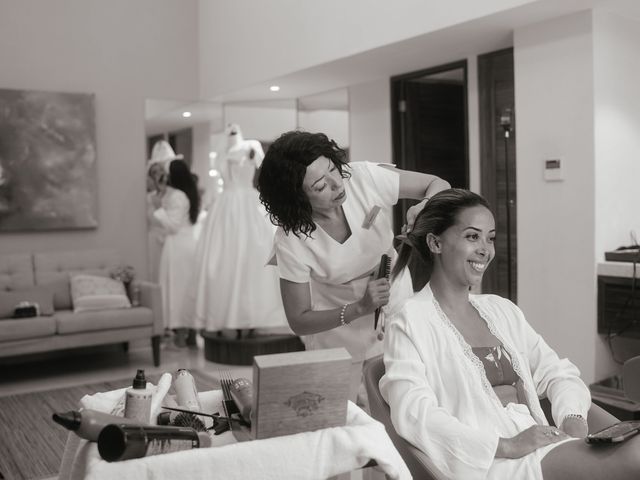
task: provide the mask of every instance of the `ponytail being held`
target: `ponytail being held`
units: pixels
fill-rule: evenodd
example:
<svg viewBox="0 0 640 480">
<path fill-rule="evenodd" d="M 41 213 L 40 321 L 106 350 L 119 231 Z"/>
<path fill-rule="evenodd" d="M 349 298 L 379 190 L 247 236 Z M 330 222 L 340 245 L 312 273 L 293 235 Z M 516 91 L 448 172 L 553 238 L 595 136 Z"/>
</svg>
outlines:
<svg viewBox="0 0 640 480">
<path fill-rule="evenodd" d="M 476 206 L 483 206 L 490 210 L 488 202 L 481 196 L 468 190 L 453 188 L 438 192 L 428 201 L 423 209 L 417 216 L 411 232 L 395 237 L 403 241 L 398 253 L 398 257 L 392 272 L 392 280 L 407 266 L 412 277 L 413 291 L 419 291 L 428 283 L 433 269 L 433 255 L 427 244 L 427 234 L 440 235 L 455 223 L 459 212 L 464 209 Z"/>
</svg>

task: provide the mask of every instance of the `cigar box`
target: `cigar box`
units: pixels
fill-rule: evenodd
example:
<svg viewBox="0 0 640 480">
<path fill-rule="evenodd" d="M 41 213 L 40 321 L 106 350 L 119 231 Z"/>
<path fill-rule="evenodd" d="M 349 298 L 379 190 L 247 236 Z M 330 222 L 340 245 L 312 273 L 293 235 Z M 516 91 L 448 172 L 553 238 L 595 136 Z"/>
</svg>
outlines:
<svg viewBox="0 0 640 480">
<path fill-rule="evenodd" d="M 327 349 L 254 356 L 253 368 L 253 401 L 251 431 L 253 439 L 259 439 L 345 425 L 350 376 L 351 356 L 344 348 Z"/>
</svg>

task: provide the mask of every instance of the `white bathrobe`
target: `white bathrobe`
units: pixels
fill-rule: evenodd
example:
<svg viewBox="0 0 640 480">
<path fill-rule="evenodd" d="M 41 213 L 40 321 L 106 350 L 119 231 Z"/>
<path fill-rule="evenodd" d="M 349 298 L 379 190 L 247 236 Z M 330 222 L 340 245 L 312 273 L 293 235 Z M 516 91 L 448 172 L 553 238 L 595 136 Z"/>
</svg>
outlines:
<svg viewBox="0 0 640 480">
<path fill-rule="evenodd" d="M 581 414 L 585 419 L 591 403 L 589 390 L 579 377 L 579 369 L 566 359 L 561 359 L 529 325 L 520 309 L 509 300 L 493 295 L 470 295 L 470 300 L 495 336 L 501 341 L 511 356 L 514 369 L 524 382 L 528 406 L 511 403 L 504 408 L 487 379 L 481 362 L 441 309 L 428 285 L 406 303 L 403 309 L 387 320 L 384 357 L 386 372 L 380 382 L 381 393 L 390 405 L 392 421 L 399 434 L 427 454 L 447 478 L 466 479 L 500 478 L 542 479 L 540 461 L 549 450 L 559 444 L 542 448 L 520 459 L 494 459 L 500 437 L 512 437 L 535 423 L 548 424 L 537 399 L 547 396 L 551 402 L 554 421 L 559 426 L 567 414 Z"/>
<path fill-rule="evenodd" d="M 190 327 L 191 325 L 182 322 L 181 314 L 190 285 L 189 283 L 194 265 L 197 240 L 197 231 L 189 218 L 190 201 L 184 192 L 167 186 L 167 191 L 162 199 L 162 207 L 154 211 L 154 216 L 165 230 L 166 235 L 160 259 L 159 274 L 159 283 L 161 287 L 164 324 L 166 328 L 175 328 Z"/>
</svg>

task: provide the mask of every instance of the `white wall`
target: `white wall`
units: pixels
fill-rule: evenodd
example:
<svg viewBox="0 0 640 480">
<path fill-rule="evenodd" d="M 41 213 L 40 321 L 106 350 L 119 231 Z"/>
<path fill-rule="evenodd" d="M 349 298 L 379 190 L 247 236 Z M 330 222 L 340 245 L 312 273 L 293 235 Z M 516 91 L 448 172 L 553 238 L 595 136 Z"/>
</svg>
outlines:
<svg viewBox="0 0 640 480">
<path fill-rule="evenodd" d="M 210 142 L 211 136 L 211 125 L 208 121 L 203 123 L 197 124 L 192 127 L 192 139 L 193 143 L 192 152 L 192 163 L 191 168 L 192 172 L 198 175 L 199 184 L 199 188 L 206 190 L 209 186 L 209 162 L 210 164 L 209 154 L 213 150 Z"/>
<path fill-rule="evenodd" d="M 235 123 L 239 125 L 244 139 L 252 139 L 271 142 L 281 134 L 287 131 L 296 129 L 297 123 L 297 112 L 293 100 L 290 108 L 275 108 L 259 106 L 241 105 L 223 105 L 224 124 Z"/>
<path fill-rule="evenodd" d="M 314 110 L 312 111 L 298 111 L 297 118 L 297 127 L 308 132 L 322 132 L 335 141 L 341 148 L 349 148 L 349 112 L 345 110 Z"/>
<path fill-rule="evenodd" d="M 607 12 L 596 10 L 594 14 L 594 56 L 595 128 L 595 257 L 598 262 L 603 260 L 605 251 L 631 244 L 630 230 L 640 236 L 640 214 L 638 210 L 638 181 L 640 177 L 640 98 L 637 91 L 640 84 L 640 64 L 637 51 L 640 44 L 640 21 L 622 17 Z M 618 371 L 619 367 L 614 363 L 603 338 L 596 339 L 596 379 L 604 378 Z M 640 340 L 616 338 L 612 343 L 617 360 L 622 360 L 640 354 Z"/>
<path fill-rule="evenodd" d="M 635 230 L 640 237 L 640 215 L 638 207 L 638 182 L 640 178 L 640 96 L 637 89 L 640 84 L 640 64 L 638 53 L 640 42 L 640 21 L 597 10 L 594 15 L 594 49 L 596 133 L 595 141 L 596 157 L 596 253 L 598 261 L 604 260 L 603 252 L 631 243 L 629 230 Z"/>
<path fill-rule="evenodd" d="M 592 17 L 589 11 L 526 27 L 515 31 L 514 44 L 517 141 L 517 165 L 518 293 L 519 304 L 532 325 L 562 357 L 568 357 L 579 366 L 587 383 L 594 379 L 596 332 L 595 213 L 595 175 L 594 142 Z M 564 164 L 565 181 L 552 183 L 543 181 L 543 159 L 561 157 Z"/>
<path fill-rule="evenodd" d="M 244 0 L 229 1 L 199 0 L 201 88 L 202 98 L 208 98 L 271 78 L 317 65 L 388 44 L 413 37 L 526 4 L 537 3 L 532 0 L 486 0 L 480 1 L 450 0 L 444 9 L 441 0 L 400 0 L 392 2 L 376 2 L 373 9 L 370 0 L 327 0 L 320 2 L 292 0 L 272 0 L 266 1 Z"/>
<path fill-rule="evenodd" d="M 97 230 L 2 234 L 0 244 L 1 253 L 112 247 L 122 252 L 125 261 L 133 265 L 141 276 L 146 276 L 146 221 L 145 210 L 146 160 L 144 122 L 145 98 L 195 98 L 197 94 L 197 61 L 196 0 L 175 1 L 169 0 L 111 0 L 107 2 L 79 0 L 58 0 L 54 2 L 31 0 L 3 0 L 0 9 L 0 88 L 25 89 L 95 93 L 97 137 L 98 223 Z"/>
<path fill-rule="evenodd" d="M 349 87 L 349 124 L 350 146 L 350 161 L 392 162 L 391 118 L 389 80 L 384 79 L 376 81 Z"/>
</svg>

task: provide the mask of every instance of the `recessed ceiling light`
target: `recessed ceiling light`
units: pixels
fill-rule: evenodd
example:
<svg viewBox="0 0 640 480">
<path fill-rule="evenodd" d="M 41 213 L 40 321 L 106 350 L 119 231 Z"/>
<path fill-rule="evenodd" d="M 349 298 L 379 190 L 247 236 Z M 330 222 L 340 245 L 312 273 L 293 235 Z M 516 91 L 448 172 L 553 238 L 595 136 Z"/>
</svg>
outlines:
<svg viewBox="0 0 640 480">
<path fill-rule="evenodd" d="M 280 90 L 280 87 L 277 85 L 273 85 L 269 87 L 272 92 L 276 92 Z"/>
<path fill-rule="evenodd" d="M 192 116 L 192 113 L 188 111 L 186 111 L 182 113 L 182 115 L 184 118 L 188 118 Z"/>
</svg>

